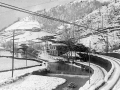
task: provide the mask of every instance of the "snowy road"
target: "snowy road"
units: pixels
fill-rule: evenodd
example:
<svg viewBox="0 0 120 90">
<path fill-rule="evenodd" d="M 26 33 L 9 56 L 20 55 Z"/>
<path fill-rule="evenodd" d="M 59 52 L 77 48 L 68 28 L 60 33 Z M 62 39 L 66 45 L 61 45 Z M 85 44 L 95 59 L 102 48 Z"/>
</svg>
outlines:
<svg viewBox="0 0 120 90">
<path fill-rule="evenodd" d="M 119 82 L 120 76 L 120 70 L 119 72 L 120 68 L 120 60 L 112 57 L 106 56 L 101 55 L 100 57 L 101 57 L 108 60 L 114 64 L 114 68 L 111 74 L 109 72 L 108 75 L 109 76 L 108 80 L 106 80 L 105 84 L 98 90 L 120 90 L 120 87 L 118 87 L 120 84 L 120 80 Z"/>
<path fill-rule="evenodd" d="M 90 65 L 91 67 L 94 71 L 93 75 L 90 77 L 90 85 L 88 80 L 85 85 L 78 90 L 120 90 L 120 70 L 119 72 L 120 68 L 120 60 L 112 57 L 101 55 L 94 55 L 100 57 L 111 62 L 112 65 L 110 70 L 108 73 L 106 70 L 99 66 L 91 63 Z M 86 63 L 80 63 L 83 64 L 88 65 L 88 63 L 84 64 Z"/>
<path fill-rule="evenodd" d="M 95 89 L 100 90 L 120 90 L 120 86 L 119 88 L 120 84 L 120 70 L 119 72 L 120 68 L 120 60 L 112 57 L 101 55 L 95 55 L 102 58 L 111 62 L 112 66 L 109 72 L 107 72 L 107 73 L 103 79 L 100 84 L 96 85 L 93 87 L 93 86 L 89 89 L 88 90 L 97 90 Z M 81 89 L 83 90 L 87 90 L 88 89 Z M 98 81 L 97 83 L 99 83 Z"/>
<path fill-rule="evenodd" d="M 89 89 L 93 90 L 91 88 L 97 85 L 99 81 L 100 83 L 102 79 L 103 80 L 107 73 L 107 71 L 103 68 L 97 65 L 90 63 L 91 68 L 95 71 L 94 72 L 93 74 L 90 78 L 90 85 L 88 80 L 85 85 L 78 90 L 91 90 Z M 89 66 L 89 63 L 84 63 L 80 62 L 78 63 L 83 64 Z"/>
</svg>

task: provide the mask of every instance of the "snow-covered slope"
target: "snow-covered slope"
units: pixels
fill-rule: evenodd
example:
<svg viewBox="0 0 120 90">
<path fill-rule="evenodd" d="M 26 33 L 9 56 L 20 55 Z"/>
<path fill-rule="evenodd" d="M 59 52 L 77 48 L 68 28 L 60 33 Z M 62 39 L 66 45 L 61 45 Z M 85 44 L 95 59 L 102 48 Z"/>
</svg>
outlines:
<svg viewBox="0 0 120 90">
<path fill-rule="evenodd" d="M 15 42 L 20 42 L 34 39 L 43 37 L 44 36 L 53 35 L 53 34 L 42 31 L 41 30 L 41 29 L 43 25 L 38 22 L 38 21 L 31 19 L 31 16 L 27 16 L 29 17 L 26 17 L 15 23 L 4 30 L 4 34 L 2 34 L 6 36 L 4 37 L 6 40 L 7 41 L 11 40 L 13 35 L 13 30 L 15 30 L 15 35 L 16 33 L 15 38 L 16 39 L 18 40 Z M 33 32 L 35 28 L 39 30 L 39 32 L 37 31 L 38 32 Z"/>
<path fill-rule="evenodd" d="M 95 10 L 91 13 L 87 15 L 82 19 L 81 20 L 77 20 L 77 21 L 81 26 L 81 24 L 88 25 L 88 27 L 94 28 L 92 29 L 85 29 L 85 32 L 83 33 L 81 33 L 81 35 L 85 35 L 90 33 L 94 33 L 96 31 L 102 31 L 102 28 L 106 28 L 115 27 L 112 29 L 106 29 L 107 32 L 108 30 L 108 34 L 106 33 L 102 33 L 98 35 L 98 34 L 96 35 L 92 35 L 85 38 L 81 39 L 77 42 L 82 43 L 85 45 L 89 47 L 90 45 L 89 46 L 90 42 L 89 44 L 90 40 L 91 42 L 91 48 L 97 50 L 95 51 L 100 51 L 104 52 L 107 46 L 106 47 L 107 43 L 107 35 L 108 37 L 108 46 L 110 50 L 111 50 L 119 46 L 120 45 L 119 41 L 120 43 L 120 35 L 119 37 L 120 33 L 119 28 L 120 28 L 120 24 L 119 21 L 120 23 L 119 17 L 120 19 L 120 11 L 119 13 L 120 7 L 120 2 L 118 1 L 117 3 L 113 2 L 112 2 L 106 6 L 104 6 L 96 10 Z M 112 31 L 111 33 L 111 30 L 115 30 L 117 31 Z"/>
<path fill-rule="evenodd" d="M 48 33 L 43 31 L 37 32 L 26 31 L 24 34 L 18 35 L 14 37 L 18 40 L 16 41 L 19 42 L 31 40 L 43 37 L 44 36 L 50 36 L 55 34 Z M 11 37 L 12 38 L 8 38 L 7 41 L 13 38 Z"/>
<path fill-rule="evenodd" d="M 5 29 L 5 31 L 9 31 L 19 29 L 31 29 L 35 27 L 37 28 L 41 28 L 43 26 L 41 25 L 40 25 L 38 21 L 34 20 L 30 20 L 29 18 L 31 17 L 27 17 L 25 18 L 24 18 L 21 20 L 15 23 L 9 27 Z"/>
</svg>

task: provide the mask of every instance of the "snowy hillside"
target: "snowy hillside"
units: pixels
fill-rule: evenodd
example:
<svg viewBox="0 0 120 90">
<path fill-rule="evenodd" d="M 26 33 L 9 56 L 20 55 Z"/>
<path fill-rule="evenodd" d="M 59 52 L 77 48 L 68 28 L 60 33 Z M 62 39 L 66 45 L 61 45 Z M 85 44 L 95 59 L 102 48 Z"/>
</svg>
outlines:
<svg viewBox="0 0 120 90">
<path fill-rule="evenodd" d="M 100 0 L 88 0 L 90 1 L 82 0 L 76 0 L 72 2 L 65 5 L 55 6 L 57 7 L 52 8 L 48 11 L 44 10 L 36 12 L 40 13 L 53 17 L 62 19 L 68 21 L 74 22 L 80 25 L 82 25 L 86 27 L 86 28 L 81 27 L 77 28 L 72 26 L 69 26 L 69 30 L 67 31 L 64 30 L 67 28 L 64 28 L 65 24 L 63 26 L 63 24 L 58 22 L 54 22 L 51 20 L 45 19 L 40 17 L 30 16 L 27 17 L 15 23 L 9 27 L 5 29 L 4 33 L 5 37 L 8 37 L 9 35 L 9 39 L 6 40 L 9 40 L 13 38 L 11 36 L 14 34 L 10 31 L 16 30 L 16 37 L 14 38 L 18 39 L 18 42 L 35 39 L 46 35 L 54 35 L 46 32 L 49 32 L 61 34 L 60 40 L 61 38 L 65 38 L 65 36 L 68 36 L 64 33 L 69 33 L 69 37 L 73 37 L 77 40 L 78 40 L 78 43 L 82 43 L 87 46 L 89 47 L 90 45 L 90 40 L 91 42 L 91 48 L 97 50 L 95 51 L 100 51 L 104 52 L 106 51 L 106 47 L 108 47 L 109 47 L 110 50 L 115 49 L 120 46 L 119 45 L 120 37 L 119 38 L 120 32 L 120 31 L 111 31 L 112 30 L 119 30 L 120 22 L 120 4 L 119 0 L 115 0 L 118 2 L 116 4 L 114 1 L 108 2 L 100 2 Z M 95 31 L 101 32 L 103 28 L 107 31 L 109 32 L 108 34 L 104 33 L 97 35 L 92 35 Z M 34 28 L 39 28 L 41 31 L 41 27 L 45 32 L 37 32 L 23 31 L 26 30 L 34 30 Z M 78 39 L 84 36 L 85 36 L 86 35 L 88 35 L 87 37 L 82 39 Z M 109 31 L 108 30 L 110 29 L 105 29 L 107 28 L 113 28 Z M 108 46 L 107 45 L 107 40 L 108 42 L 109 40 L 108 45 Z M 116 27 L 116 26 L 118 27 L 114 29 L 115 26 Z M 108 40 L 107 39 L 106 35 L 107 36 L 108 36 Z M 90 35 L 87 34 L 91 34 L 91 37 Z M 73 34 L 74 31 L 74 36 Z"/>
<path fill-rule="evenodd" d="M 39 24 L 39 22 L 35 20 L 31 19 L 31 16 L 27 16 L 29 17 L 26 17 L 15 23 L 10 26 L 4 30 L 4 33 L 2 35 L 6 36 L 3 38 L 7 40 L 5 41 L 7 41 L 11 40 L 13 35 L 13 31 L 15 31 L 15 39 L 17 39 L 17 42 L 21 42 L 29 40 L 31 40 L 42 37 L 43 36 L 50 35 L 54 35 L 43 31 L 41 31 L 41 29 L 43 25 L 41 24 Z M 37 31 L 33 31 L 36 30 L 34 29 L 39 30 L 39 32 Z"/>
<path fill-rule="evenodd" d="M 15 23 L 9 27 L 5 29 L 5 31 L 9 31 L 19 29 L 31 29 L 35 27 L 36 28 L 41 28 L 43 26 L 39 24 L 40 23 L 34 20 L 30 20 L 30 16 L 25 18 L 24 18 L 21 20 Z"/>
<path fill-rule="evenodd" d="M 78 20 L 76 21 L 80 24 L 85 24 L 89 26 L 87 27 L 89 28 L 84 31 L 86 31 L 87 32 L 83 34 L 89 34 L 90 31 L 91 33 L 91 34 L 97 31 L 102 31 L 102 28 L 113 28 L 111 29 L 107 29 L 105 30 L 109 33 L 108 34 L 106 33 L 102 33 L 98 35 L 92 35 L 89 37 L 79 40 L 79 42 L 80 42 L 89 47 L 89 41 L 91 41 L 91 48 L 96 50 L 99 51 L 97 50 L 104 52 L 106 48 L 107 42 L 107 35 L 108 37 L 108 46 L 110 50 L 119 47 L 120 43 L 119 44 L 120 40 L 120 36 L 119 38 L 120 33 L 119 29 L 120 24 L 119 21 L 120 23 L 119 19 L 120 15 L 119 9 L 120 11 L 120 2 L 115 3 L 113 2 L 108 5 L 109 6 L 104 6 L 94 11 L 86 16 L 81 20 L 80 21 Z M 89 29 L 90 28 L 91 28 L 93 29 Z M 115 30 L 117 31 L 112 31 Z"/>
</svg>

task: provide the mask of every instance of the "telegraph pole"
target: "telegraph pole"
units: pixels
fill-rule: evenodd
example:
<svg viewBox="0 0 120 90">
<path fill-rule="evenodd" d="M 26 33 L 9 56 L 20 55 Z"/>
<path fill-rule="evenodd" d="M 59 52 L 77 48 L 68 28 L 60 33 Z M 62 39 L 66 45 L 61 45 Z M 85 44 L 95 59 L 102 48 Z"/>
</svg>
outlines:
<svg viewBox="0 0 120 90">
<path fill-rule="evenodd" d="M 90 37 L 89 44 L 89 85 L 90 83 L 90 58 L 91 60 L 90 56 L 91 46 L 91 38 L 93 37 Z M 89 26 L 92 27 L 92 25 Z M 93 36 L 93 31 L 92 34 Z M 91 17 L 90 18 L 91 20 Z"/>
<path fill-rule="evenodd" d="M 14 37 L 15 31 L 13 29 L 13 52 L 12 65 L 12 76 L 13 78 L 14 66 Z"/>
<path fill-rule="evenodd" d="M 27 65 L 27 48 L 26 50 L 26 67 Z"/>
<path fill-rule="evenodd" d="M 106 53 L 108 53 L 109 49 L 108 40 L 108 36 L 109 30 L 107 30 L 106 42 L 107 46 L 106 44 L 106 50 L 107 48 Z"/>
<path fill-rule="evenodd" d="M 89 54 L 89 85 L 90 83 L 90 57 L 91 45 L 91 41 L 89 41 L 89 49 L 90 47 Z"/>
<path fill-rule="evenodd" d="M 26 49 L 25 53 L 26 57 L 26 68 L 27 66 L 27 50 L 28 46 L 26 44 Z M 27 37 L 26 40 L 27 42 Z"/>
</svg>

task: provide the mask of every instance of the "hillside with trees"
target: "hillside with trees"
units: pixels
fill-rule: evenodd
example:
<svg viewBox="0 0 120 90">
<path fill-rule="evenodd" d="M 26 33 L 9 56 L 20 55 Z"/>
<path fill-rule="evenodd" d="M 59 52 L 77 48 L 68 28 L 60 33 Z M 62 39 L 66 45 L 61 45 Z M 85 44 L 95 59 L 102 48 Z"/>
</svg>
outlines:
<svg viewBox="0 0 120 90">
<path fill-rule="evenodd" d="M 69 3 L 65 5 L 55 6 L 57 7 L 52 8 L 48 11 L 45 10 L 39 11 L 36 12 L 42 14 L 46 15 L 59 19 L 71 22 L 75 22 L 77 20 L 81 19 L 85 16 L 89 14 L 95 10 L 103 6 L 103 5 L 107 5 L 109 3 L 102 3 L 96 0 L 94 0 L 90 2 L 86 1 L 76 1 Z M 38 20 L 36 21 L 40 21 L 38 22 L 43 24 L 44 31 L 45 29 L 47 32 L 51 32 L 55 31 L 58 27 L 59 26 L 64 24 L 59 22 L 58 22 L 43 18 L 34 16 L 32 16 L 32 18 Z"/>
<path fill-rule="evenodd" d="M 27 18 L 29 18 L 29 20 L 38 21 L 41 26 L 42 24 L 41 30 L 45 30 L 44 31 L 56 34 L 58 34 L 56 39 L 59 41 L 72 41 L 72 43 L 81 43 L 88 47 L 91 39 L 91 49 L 94 49 L 94 51 L 107 52 L 108 50 L 112 51 L 118 49 L 119 49 L 120 43 L 119 44 L 120 38 L 120 32 L 118 31 L 120 26 L 120 2 L 117 0 L 109 2 L 101 2 L 97 0 L 85 1 L 76 0 L 74 1 L 64 5 L 60 5 L 52 8 L 49 10 L 48 11 L 44 9 L 36 12 L 42 14 L 52 17 L 66 21 L 78 24 L 86 27 L 82 28 L 84 27 L 78 27 L 71 25 L 55 21 L 37 16 L 31 15 Z"/>
<path fill-rule="evenodd" d="M 82 1 L 76 0 L 76 1 L 69 3 L 65 5 L 55 6 L 57 7 L 52 8 L 48 11 L 44 10 L 40 11 L 37 11 L 38 13 L 43 14 L 60 19 L 67 21 L 76 23 L 77 24 L 85 26 L 87 28 L 80 27 L 78 28 L 71 25 L 66 27 L 66 24 L 46 19 L 40 17 L 32 16 L 32 19 L 34 19 L 38 21 L 43 24 L 43 27 L 45 31 L 54 33 L 61 34 L 59 38 L 61 39 L 59 40 L 74 39 L 75 43 L 79 42 L 84 43 L 83 41 L 90 40 L 90 35 L 91 37 L 92 43 L 91 48 L 96 50 L 97 51 L 107 52 L 108 50 L 112 51 L 119 48 L 119 44 L 118 42 L 120 37 L 119 36 L 120 32 L 118 31 L 109 31 L 109 29 L 115 30 L 117 29 L 113 27 L 117 27 L 118 30 L 120 23 L 120 5 L 119 1 L 116 0 L 111 2 L 100 2 L 96 0 L 88 1 Z M 85 36 L 89 38 L 84 38 L 82 39 L 79 37 L 84 36 Z M 97 33 L 96 35 L 96 32 L 102 32 L 101 34 Z M 95 37 L 98 40 L 94 40 Z M 86 41 L 85 44 L 83 45 L 86 45 Z"/>
</svg>

